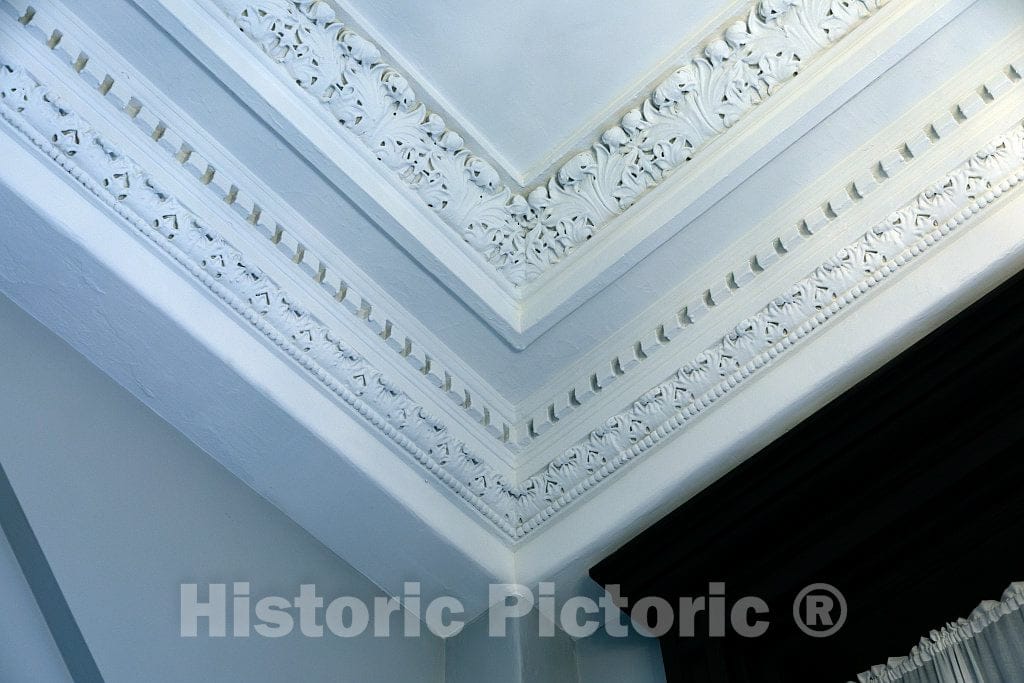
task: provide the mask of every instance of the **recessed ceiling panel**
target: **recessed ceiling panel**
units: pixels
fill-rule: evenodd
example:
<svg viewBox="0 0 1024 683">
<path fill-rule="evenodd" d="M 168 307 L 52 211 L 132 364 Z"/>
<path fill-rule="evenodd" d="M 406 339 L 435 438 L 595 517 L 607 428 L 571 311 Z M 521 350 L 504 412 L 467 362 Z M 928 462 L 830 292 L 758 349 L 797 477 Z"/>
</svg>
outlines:
<svg viewBox="0 0 1024 683">
<path fill-rule="evenodd" d="M 338 4 L 389 50 L 456 120 L 514 180 L 526 184 L 577 146 L 589 144 L 595 131 L 672 65 L 679 53 L 690 53 L 730 12 L 747 6 L 734 0 L 645 0 L 627 3 L 604 0 L 525 0 L 513 3 L 500 0 L 410 2 L 406 0 L 346 0 Z"/>
</svg>

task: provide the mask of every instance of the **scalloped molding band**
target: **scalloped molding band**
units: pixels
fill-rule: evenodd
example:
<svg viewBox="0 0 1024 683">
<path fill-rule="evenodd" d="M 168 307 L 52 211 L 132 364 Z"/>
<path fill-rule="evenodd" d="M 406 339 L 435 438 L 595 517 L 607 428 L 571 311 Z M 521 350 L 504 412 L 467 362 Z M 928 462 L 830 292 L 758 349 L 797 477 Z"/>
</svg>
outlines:
<svg viewBox="0 0 1024 683">
<path fill-rule="evenodd" d="M 462 137 L 447 127 L 443 118 L 420 103 L 406 78 L 383 60 L 379 48 L 335 19 L 335 12 L 324 0 L 215 0 L 217 4 L 238 27 L 365 146 L 513 285 L 522 286 L 556 265 L 675 170 L 692 160 L 708 142 L 719 136 L 806 67 L 810 61 L 883 7 L 889 0 L 758 0 L 745 16 L 708 41 L 702 54 L 681 66 L 587 150 L 575 155 L 550 179 L 521 196 L 502 184 L 495 168 L 465 147 Z"/>
<path fill-rule="evenodd" d="M 481 460 L 421 406 L 399 390 L 193 212 L 159 187 L 151 176 L 102 137 L 27 72 L 15 66 L 0 67 L 0 115 L 140 233 L 153 242 L 318 381 L 513 541 L 525 537 L 596 485 L 689 422 L 875 286 L 921 254 L 1024 179 L 1024 129 L 1019 123 L 809 274 L 675 373 L 525 481 L 512 485 Z"/>
</svg>

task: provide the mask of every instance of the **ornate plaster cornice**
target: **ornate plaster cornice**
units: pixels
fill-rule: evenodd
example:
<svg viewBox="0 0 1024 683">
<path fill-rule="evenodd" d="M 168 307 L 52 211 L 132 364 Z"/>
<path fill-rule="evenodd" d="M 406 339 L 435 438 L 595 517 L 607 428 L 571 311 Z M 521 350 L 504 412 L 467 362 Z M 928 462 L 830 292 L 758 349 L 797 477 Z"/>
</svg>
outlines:
<svg viewBox="0 0 1024 683">
<path fill-rule="evenodd" d="M 400 390 L 204 220 L 160 187 L 150 174 L 106 140 L 23 69 L 8 65 L 0 69 L 0 112 L 5 120 L 126 221 L 136 233 L 151 241 L 338 398 L 512 540 L 524 538 L 585 493 L 700 414 L 874 287 L 948 235 L 1024 179 L 1024 128 L 1018 124 L 821 265 L 713 345 L 527 479 L 515 485 L 497 473 L 421 405 Z"/>
<path fill-rule="evenodd" d="M 1024 180 L 1024 128 L 1018 123 L 1012 130 L 994 140 L 967 161 L 841 250 L 752 316 L 738 323 L 731 332 L 680 368 L 675 374 L 637 399 L 629 410 L 619 413 L 553 461 L 529 482 L 544 491 L 535 514 L 521 525 L 521 533 L 530 533 L 570 502 L 692 420 L 852 304 L 877 285 L 942 240 L 977 213 Z M 562 469 L 578 472 L 582 464 L 585 476 L 576 478 L 571 489 L 564 488 Z"/>
<path fill-rule="evenodd" d="M 749 283 L 849 209 L 938 140 L 944 140 L 966 117 L 987 106 L 1012 83 L 1004 74 L 985 85 L 992 97 L 975 97 L 965 105 L 969 112 L 959 118 L 946 111 L 929 126 L 931 139 L 920 130 L 901 141 L 899 147 L 910 150 L 905 157 L 893 150 L 889 140 L 890 154 L 844 183 L 841 190 L 793 225 L 774 226 L 773 245 L 741 261 L 740 268 L 721 276 L 695 299 L 690 292 L 674 292 L 661 303 L 673 312 L 637 338 L 628 338 L 613 355 L 596 359 L 590 374 L 560 377 L 558 385 L 522 412 L 496 409 L 476 384 L 451 365 L 438 359 L 445 356 L 442 343 L 428 344 L 406 324 L 412 316 L 394 305 L 381 305 L 380 292 L 351 280 L 353 266 L 337 253 L 324 254 L 310 239 L 317 233 L 296 214 L 269 197 L 266 188 L 242 172 L 240 162 L 235 161 L 208 136 L 197 133 L 186 114 L 162 99 L 141 74 L 86 28 L 76 24 L 54 2 L 35 3 L 35 12 L 21 16 L 22 30 L 37 44 L 45 44 L 69 77 L 87 85 L 92 97 L 98 92 L 119 126 L 130 123 L 145 134 L 141 139 L 186 172 L 189 182 L 211 196 L 214 204 L 231 206 L 239 226 L 272 242 L 286 258 L 282 265 L 314 280 L 334 300 L 330 302 L 347 317 L 373 332 L 369 341 L 402 358 L 415 372 L 414 382 L 424 381 L 439 403 L 454 404 L 467 419 L 459 421 L 463 429 L 483 431 L 496 439 L 508 462 L 522 461 L 527 468 L 536 462 L 528 451 L 536 438 L 550 433 L 555 425 L 582 408 L 588 409 L 595 398 L 623 377 L 630 377 L 704 315 Z M 432 414 L 444 415 L 444 407 L 430 402 Z"/>
<path fill-rule="evenodd" d="M 1019 72 L 1024 72 L 1024 61 L 1005 58 L 1018 50 L 1019 38 L 1013 38 L 989 51 L 995 59 L 960 76 L 956 80 L 971 79 L 975 86 L 942 93 L 937 97 L 953 104 L 936 112 L 937 103 L 927 102 L 907 117 L 907 125 L 893 124 L 899 136 L 891 136 L 888 131 L 872 146 L 878 150 L 860 162 L 844 161 L 842 176 L 827 180 L 833 193 L 813 207 L 786 210 L 763 221 L 767 231 L 756 250 L 737 255 L 714 276 L 696 285 L 711 285 L 697 290 L 681 287 L 666 293 L 653 308 L 667 313 L 627 325 L 634 332 L 603 357 L 597 356 L 588 374 L 567 373 L 553 379 L 550 390 L 537 393 L 544 400 L 521 412 L 522 427 L 515 432 L 528 435 L 531 440 L 549 433 L 556 425 L 590 403 L 602 392 L 633 375 L 689 331 L 715 309 L 742 292 L 757 289 L 765 274 L 822 234 L 829 234 L 834 224 L 844 222 L 849 212 L 911 168 L 919 168 L 920 159 L 932 150 L 948 144 L 960 130 L 1021 86 Z M 982 82 L 980 73 L 992 74 Z"/>
<path fill-rule="evenodd" d="M 466 419 L 457 420 L 464 430 L 481 431 L 495 437 L 509 464 L 531 468 L 540 458 L 528 451 L 536 438 L 552 433 L 554 426 L 580 409 L 589 410 L 594 399 L 623 377 L 630 377 L 713 308 L 750 283 L 808 239 L 817 234 L 939 140 L 945 141 L 950 133 L 1013 85 L 1008 68 L 983 86 L 986 97 L 975 94 L 926 126 L 928 134 L 920 130 L 900 140 L 898 147 L 908 152 L 902 156 L 890 141 L 882 145 L 891 152 L 842 184 L 843 188 L 794 224 L 775 226 L 770 245 L 740 262 L 740 267 L 708 283 L 712 286 L 694 298 L 691 292 L 674 292 L 664 298 L 660 307 L 672 312 L 656 324 L 633 326 L 647 333 L 627 340 L 613 355 L 594 359 L 593 371 L 581 376 L 566 376 L 523 411 L 495 409 L 480 387 L 453 366 L 440 360 L 446 350 L 435 340 L 432 346 L 407 326 L 411 316 L 395 304 L 381 305 L 380 293 L 366 283 L 351 280 L 353 266 L 338 253 L 324 254 L 311 240 L 317 232 L 279 200 L 274 201 L 260 182 L 245 176 L 240 165 L 172 104 L 162 99 L 146 79 L 89 30 L 75 23 L 57 4 L 44 1 L 19 19 L 35 43 L 45 45 L 70 78 L 88 86 L 89 97 L 98 97 L 118 120 L 111 122 L 118 127 L 128 123 L 145 133 L 141 140 L 157 149 L 168 161 L 217 205 L 226 204 L 236 213 L 234 223 L 271 242 L 286 258 L 281 265 L 315 281 L 333 300 L 331 304 L 374 334 L 367 341 L 389 350 L 415 371 L 411 381 L 425 383 L 438 403 L 425 396 L 432 413 L 444 416 L 444 402 L 455 406 Z M 536 444 L 547 450 L 547 441 Z M 635 382 L 629 392 L 641 388 Z"/>
<path fill-rule="evenodd" d="M 467 243 L 514 285 L 524 285 L 559 263 L 676 170 L 690 162 L 707 143 L 720 136 L 800 72 L 813 59 L 877 11 L 887 0 L 758 0 L 746 15 L 720 34 L 708 38 L 703 53 L 677 69 L 590 147 L 572 158 L 547 181 L 520 195 L 505 186 L 492 165 L 464 146 L 463 138 L 420 102 L 405 76 L 385 62 L 378 47 L 337 20 L 335 12 L 324 0 L 216 0 L 228 17 L 345 127 Z"/>
<path fill-rule="evenodd" d="M 424 408 L 393 384 L 280 287 L 255 264 L 189 208 L 162 188 L 141 166 L 101 136 L 87 121 L 60 101 L 57 95 L 18 65 L 0 64 L 0 116 L 99 199 L 116 212 L 136 233 L 152 242 L 244 319 L 374 427 L 509 536 L 514 537 L 514 527 L 495 510 L 502 509 L 490 499 L 492 470 L 468 452 L 466 446 Z"/>
<path fill-rule="evenodd" d="M 271 243 L 287 258 L 288 267 L 301 271 L 304 277 L 313 279 L 331 298 L 331 303 L 343 316 L 372 332 L 370 339 L 400 358 L 428 383 L 439 399 L 460 408 L 468 419 L 464 423 L 480 430 L 510 450 L 517 449 L 514 414 L 509 407 L 497 408 L 480 385 L 449 361 L 453 355 L 436 340 L 428 341 L 412 327 L 414 316 L 395 301 L 385 302 L 385 294 L 337 250 L 324 254 L 325 246 L 313 244 L 318 233 L 300 215 L 270 193 L 266 187 L 244 173 L 244 166 L 208 136 L 195 133 L 199 128 L 184 112 L 161 98 L 157 90 L 131 65 L 118 57 L 113 49 L 89 30 L 70 22 L 66 11 L 56 3 L 36 2 L 33 8 L 18 17 L 18 22 L 37 44 L 44 45 L 70 78 L 85 84 L 93 97 L 98 94 L 116 118 L 115 125 L 141 129 L 147 142 L 176 167 L 182 168 L 192 184 L 208 195 L 214 203 L 230 206 L 242 226 Z"/>
</svg>

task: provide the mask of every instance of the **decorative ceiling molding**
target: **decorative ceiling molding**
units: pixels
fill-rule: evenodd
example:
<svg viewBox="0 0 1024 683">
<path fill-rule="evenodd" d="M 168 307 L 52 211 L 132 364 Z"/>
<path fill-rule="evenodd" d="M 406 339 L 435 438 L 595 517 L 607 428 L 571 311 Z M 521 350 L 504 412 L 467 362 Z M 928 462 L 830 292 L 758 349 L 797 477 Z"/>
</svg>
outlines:
<svg viewBox="0 0 1024 683">
<path fill-rule="evenodd" d="M 851 170 L 847 182 L 836 182 L 838 190 L 799 219 L 786 226 L 773 227 L 774 232 L 757 251 L 740 260 L 740 266 L 723 273 L 715 282 L 695 296 L 679 291 L 669 292 L 654 308 L 671 311 L 642 334 L 621 345 L 618 353 L 600 363 L 595 370 L 576 379 L 571 376 L 556 378 L 565 389 L 552 400 L 520 416 L 521 423 L 515 433 L 528 435 L 531 440 L 546 434 L 558 423 L 624 377 L 632 374 L 715 308 L 723 304 L 797 249 L 828 229 L 871 194 L 909 167 L 927 152 L 950 139 L 961 126 L 1004 97 L 1021 82 L 1019 72 L 1024 71 L 1024 57 L 1017 60 L 1018 68 L 1005 61 L 1006 52 L 1016 50 L 1019 43 L 1012 40 L 993 48 L 994 64 L 991 77 L 967 91 L 949 107 L 937 115 L 931 110 L 901 131 L 897 145 L 890 139 L 878 146 L 888 150 L 858 172 Z M 973 79 L 981 72 L 975 69 L 966 75 Z M 644 329 L 643 325 L 631 324 L 630 329 Z M 690 301 L 686 306 L 677 307 L 681 300 Z"/>
<path fill-rule="evenodd" d="M 492 165 L 464 147 L 463 138 L 447 127 L 443 118 L 420 103 L 405 77 L 383 61 L 378 47 L 337 21 L 334 10 L 322 0 L 216 0 L 228 17 L 349 131 L 512 284 L 523 286 L 554 266 L 682 165 L 806 67 L 807 63 L 877 11 L 888 0 L 761 0 L 722 34 L 710 37 L 703 54 L 678 69 L 586 151 L 580 152 L 547 181 L 521 196 L 503 185 Z"/>
<path fill-rule="evenodd" d="M 627 374 L 632 375 L 640 365 L 731 294 L 730 287 L 741 288 L 847 208 L 858 202 L 876 182 L 883 182 L 904 164 L 904 158 L 895 152 L 853 183 L 789 230 L 779 231 L 775 242 L 690 303 L 607 360 L 581 381 L 565 380 L 565 388 L 540 410 L 493 409 L 494 402 L 481 397 L 495 390 L 483 391 L 472 381 L 463 380 L 463 374 L 437 358 L 452 355 L 439 344 L 439 355 L 399 321 L 411 317 L 408 313 L 377 305 L 379 291 L 352 283 L 345 272 L 354 268 L 337 253 L 325 254 L 310 245 L 316 233 L 294 210 L 267 208 L 284 204 L 267 196 L 266 187 L 244 173 L 244 167 L 217 144 L 171 102 L 165 101 L 151 84 L 88 29 L 81 27 L 58 4 L 42 1 L 19 18 L 24 30 L 74 79 L 82 81 L 119 118 L 132 123 L 171 162 L 168 166 L 185 170 L 184 176 L 214 199 L 214 204 L 227 203 L 239 220 L 239 224 L 268 240 L 287 257 L 284 267 L 299 270 L 303 279 L 313 279 L 356 322 L 374 332 L 370 340 L 388 352 L 397 354 L 417 372 L 438 401 L 451 403 L 468 417 L 461 424 L 472 433 L 482 430 L 497 440 L 506 463 L 512 467 L 539 457 L 526 450 L 558 423 Z M 947 114 L 934 127 L 940 140 L 960 121 Z M 918 152 L 923 146 L 916 138 L 906 141 L 905 149 Z M 443 415 L 432 402 L 432 414 Z"/>
<path fill-rule="evenodd" d="M 328 330 L 240 252 L 162 188 L 139 165 L 100 136 L 83 118 L 61 103 L 58 97 L 19 65 L 0 65 L 0 116 L 130 225 L 138 234 L 153 243 L 233 310 L 403 451 L 407 453 L 507 535 L 514 536 L 514 528 L 487 503 L 491 469 L 467 453 L 464 446 L 446 428 Z"/>
<path fill-rule="evenodd" d="M 3 118 L 144 236 L 160 248 L 349 407 L 500 530 L 510 542 L 524 538 L 585 493 L 700 414 L 874 287 L 1024 180 L 1024 129 L 1018 124 L 820 266 L 675 373 L 526 480 L 513 485 L 474 454 L 443 425 L 360 356 L 187 207 L 161 189 L 152 176 L 98 134 L 25 71 L 14 66 L 0 69 Z"/>
<path fill-rule="evenodd" d="M 244 166 L 208 137 L 189 133 L 200 128 L 184 112 L 164 100 L 138 71 L 115 57 L 116 53 L 92 32 L 72 23 L 68 16 L 44 0 L 19 16 L 17 21 L 37 43 L 45 45 L 70 78 L 84 81 L 118 117 L 142 131 L 152 146 L 173 163 L 168 165 L 183 169 L 189 179 L 217 203 L 226 203 L 247 228 L 270 242 L 287 258 L 288 264 L 316 282 L 347 315 L 372 331 L 374 341 L 398 356 L 423 377 L 433 390 L 440 390 L 438 398 L 464 410 L 469 420 L 508 449 L 518 449 L 515 414 L 507 408 L 499 409 L 482 396 L 494 393 L 494 389 L 482 390 L 451 364 L 439 359 L 452 356 L 436 339 L 432 345 L 423 342 L 422 335 L 410 330 L 413 316 L 394 303 L 377 305 L 386 296 L 374 287 L 368 277 L 336 253 L 325 255 L 310 244 L 317 234 L 295 211 L 268 209 L 285 204 L 278 198 L 271 198 L 266 187 L 245 175 Z M 187 121 L 179 130 L 173 121 Z M 131 74 L 122 78 L 113 74 Z"/>
<path fill-rule="evenodd" d="M 635 401 L 632 408 L 610 418 L 606 424 L 550 463 L 546 469 L 523 485 L 538 488 L 536 513 L 520 526 L 522 535 L 533 531 L 568 504 L 693 419 L 753 375 L 764 368 L 871 289 L 923 253 L 1024 179 L 1024 130 L 1019 123 L 952 172 L 836 254 L 756 314 L 740 322 L 733 331 L 684 366 L 676 374 Z M 587 470 L 586 478 L 574 477 L 572 489 L 565 485 L 564 470 L 577 473 L 581 468 Z"/>
<path fill-rule="evenodd" d="M 228 203 L 242 226 L 274 244 L 286 258 L 284 263 L 314 281 L 353 319 L 373 332 L 370 341 L 399 356 L 420 375 L 414 380 L 426 383 L 439 401 L 452 404 L 468 417 L 461 426 L 490 435 L 489 443 L 508 452 L 503 460 L 513 467 L 537 462 L 538 454 L 526 450 L 555 426 L 625 376 L 632 374 L 694 323 L 816 233 L 938 141 L 945 139 L 960 123 L 980 111 L 1013 84 L 1006 74 L 1014 72 L 1008 67 L 984 84 L 990 96 L 973 95 L 932 121 L 871 166 L 794 225 L 777 233 L 762 249 L 670 315 L 581 378 L 565 377 L 565 387 L 538 410 L 495 410 L 473 383 L 437 358 L 451 352 L 436 353 L 419 341 L 400 320 L 408 318 L 376 305 L 377 293 L 352 286 L 344 273 L 353 267 L 333 254 L 328 258 L 308 245 L 315 232 L 298 214 L 266 209 L 283 202 L 268 200 L 266 189 L 242 173 L 242 166 L 207 136 L 187 132 L 199 128 L 194 124 L 178 129 L 171 121 L 188 120 L 187 114 L 162 99 L 152 85 L 91 32 L 72 23 L 52 2 L 36 2 L 38 9 L 19 18 L 25 32 L 48 51 L 68 74 L 85 82 L 113 112 L 144 132 L 146 141 L 186 173 L 188 180 L 212 196 L 215 204 Z M 432 402 L 430 412 L 445 418 Z M 665 304 L 665 309 L 678 305 L 674 299 Z M 547 440 L 538 442 L 538 448 L 547 448 Z M 128 76 L 114 79 L 117 72 Z"/>
</svg>

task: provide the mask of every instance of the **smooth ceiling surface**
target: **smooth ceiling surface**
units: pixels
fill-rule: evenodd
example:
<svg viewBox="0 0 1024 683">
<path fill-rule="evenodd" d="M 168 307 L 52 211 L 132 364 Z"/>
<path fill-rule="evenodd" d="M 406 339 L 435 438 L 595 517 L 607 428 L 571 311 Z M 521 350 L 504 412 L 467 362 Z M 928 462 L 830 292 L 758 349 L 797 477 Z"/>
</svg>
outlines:
<svg viewBox="0 0 1024 683">
<path fill-rule="evenodd" d="M 680 52 L 687 54 L 717 26 L 706 26 L 727 8 L 738 5 L 735 0 L 643 0 L 627 3 L 604 0 L 522 0 L 510 3 L 504 0 L 434 0 L 425 3 L 406 0 L 339 0 L 338 5 L 353 17 L 403 65 L 455 120 L 488 149 L 484 150 L 516 180 L 532 184 L 533 177 L 578 146 L 589 144 L 596 130 L 675 62 L 665 64 Z"/>
</svg>

